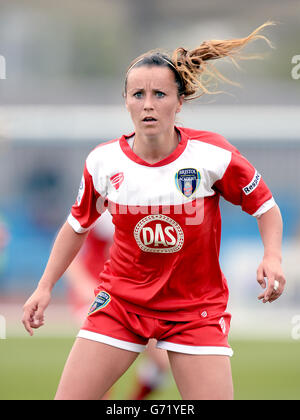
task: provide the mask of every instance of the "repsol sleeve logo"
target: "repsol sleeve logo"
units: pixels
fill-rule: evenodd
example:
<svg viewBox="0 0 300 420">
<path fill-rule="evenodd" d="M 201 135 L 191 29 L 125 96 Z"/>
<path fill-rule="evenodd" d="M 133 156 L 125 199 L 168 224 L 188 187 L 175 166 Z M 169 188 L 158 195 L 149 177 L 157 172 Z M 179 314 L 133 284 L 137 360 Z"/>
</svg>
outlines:
<svg viewBox="0 0 300 420">
<path fill-rule="evenodd" d="M 243 188 L 244 193 L 247 195 L 248 195 L 254 191 L 258 185 L 260 181 L 261 177 L 261 175 L 256 171 L 255 170 L 255 174 L 252 180 L 248 185 Z"/>
<path fill-rule="evenodd" d="M 134 236 L 139 248 L 145 252 L 160 253 L 172 253 L 177 252 L 182 248 L 184 241 L 184 234 L 182 229 L 179 224 L 169 217 L 168 216 L 159 214 L 160 215 L 150 215 L 140 220 L 140 221 L 135 227 L 134 232 Z"/>
</svg>

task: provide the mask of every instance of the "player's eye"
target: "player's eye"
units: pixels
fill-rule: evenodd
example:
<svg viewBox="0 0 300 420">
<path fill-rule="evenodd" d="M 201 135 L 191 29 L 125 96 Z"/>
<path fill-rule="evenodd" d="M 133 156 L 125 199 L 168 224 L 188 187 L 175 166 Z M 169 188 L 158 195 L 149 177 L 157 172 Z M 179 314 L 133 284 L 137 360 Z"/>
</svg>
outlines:
<svg viewBox="0 0 300 420">
<path fill-rule="evenodd" d="M 160 91 L 157 91 L 156 94 L 157 97 L 161 98 L 165 96 L 165 93 Z"/>
<path fill-rule="evenodd" d="M 132 95 L 135 97 L 139 99 L 142 97 L 142 92 L 140 91 L 136 92 Z"/>
</svg>

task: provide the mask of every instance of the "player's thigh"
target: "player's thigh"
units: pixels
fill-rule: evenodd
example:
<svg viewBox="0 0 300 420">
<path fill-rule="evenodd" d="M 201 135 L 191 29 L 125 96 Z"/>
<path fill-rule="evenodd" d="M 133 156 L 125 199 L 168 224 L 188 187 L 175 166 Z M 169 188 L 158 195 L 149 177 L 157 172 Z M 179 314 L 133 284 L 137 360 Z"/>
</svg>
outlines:
<svg viewBox="0 0 300 420">
<path fill-rule="evenodd" d="M 168 351 L 171 368 L 182 399 L 209 400 L 233 400 L 233 389 L 230 359 L 228 356 L 218 355 L 192 355 Z"/>
<path fill-rule="evenodd" d="M 57 400 L 67 399 L 68 400 L 93 400 L 100 399 L 109 388 L 116 382 L 135 360 L 139 353 L 122 349 L 98 342 L 82 338 L 77 338 L 70 353 L 62 374 L 55 398 Z"/>
<path fill-rule="evenodd" d="M 146 356 L 147 356 L 158 366 L 161 371 L 165 371 L 169 369 L 169 361 L 168 356 L 166 351 L 159 348 L 156 348 L 156 343 L 158 342 L 154 339 L 150 339 L 147 346 L 146 351 Z"/>
</svg>

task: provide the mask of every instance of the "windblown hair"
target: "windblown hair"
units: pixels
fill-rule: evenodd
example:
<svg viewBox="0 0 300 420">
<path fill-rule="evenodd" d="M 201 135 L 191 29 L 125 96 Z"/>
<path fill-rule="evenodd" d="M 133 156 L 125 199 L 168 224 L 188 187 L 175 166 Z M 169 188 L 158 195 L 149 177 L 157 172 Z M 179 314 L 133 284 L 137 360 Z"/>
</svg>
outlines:
<svg viewBox="0 0 300 420">
<path fill-rule="evenodd" d="M 214 40 L 204 41 L 201 45 L 194 49 L 189 51 L 185 48 L 179 47 L 172 54 L 163 53 L 159 50 L 152 50 L 140 56 L 132 61 L 127 71 L 125 83 L 125 95 L 126 93 L 128 75 L 132 68 L 147 66 L 161 66 L 168 67 L 173 71 L 178 89 L 178 95 L 184 95 L 184 100 L 189 100 L 197 98 L 205 94 L 215 94 L 221 92 L 214 89 L 220 81 L 235 84 L 221 73 L 210 61 L 228 57 L 232 61 L 234 65 L 238 66 L 237 60 L 256 58 L 258 56 L 242 56 L 241 52 L 244 47 L 251 42 L 258 39 L 262 39 L 266 41 L 268 45 L 272 47 L 270 41 L 264 36 L 260 34 L 263 29 L 268 26 L 274 25 L 274 22 L 269 21 L 255 29 L 248 37 L 226 40 Z"/>
</svg>

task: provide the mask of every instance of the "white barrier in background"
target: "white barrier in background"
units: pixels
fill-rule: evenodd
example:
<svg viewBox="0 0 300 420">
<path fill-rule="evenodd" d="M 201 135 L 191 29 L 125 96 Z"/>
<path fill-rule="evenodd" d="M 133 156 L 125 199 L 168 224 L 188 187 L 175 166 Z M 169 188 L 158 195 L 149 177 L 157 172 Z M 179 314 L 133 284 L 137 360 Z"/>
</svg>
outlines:
<svg viewBox="0 0 300 420">
<path fill-rule="evenodd" d="M 4 56 L 0 55 L 0 80 L 5 80 L 6 78 L 6 61 Z"/>
<path fill-rule="evenodd" d="M 30 105 L 28 106 L 0 106 L 0 120 L 2 128 L 8 138 L 13 141 L 21 141 L 40 142 L 50 140 L 77 141 L 95 141 L 100 142 L 108 139 L 112 139 L 133 131 L 133 126 L 129 114 L 123 105 L 110 106 L 98 106 L 40 105 L 36 106 Z M 236 140 L 243 141 L 251 140 L 278 141 L 287 140 L 300 141 L 300 106 L 230 106 L 185 104 L 177 119 L 179 126 L 184 126 L 196 129 L 216 132 L 222 135 L 230 141 Z"/>
<path fill-rule="evenodd" d="M 2 315 L 0 315 L 0 339 L 6 339 L 6 318 Z"/>
</svg>

